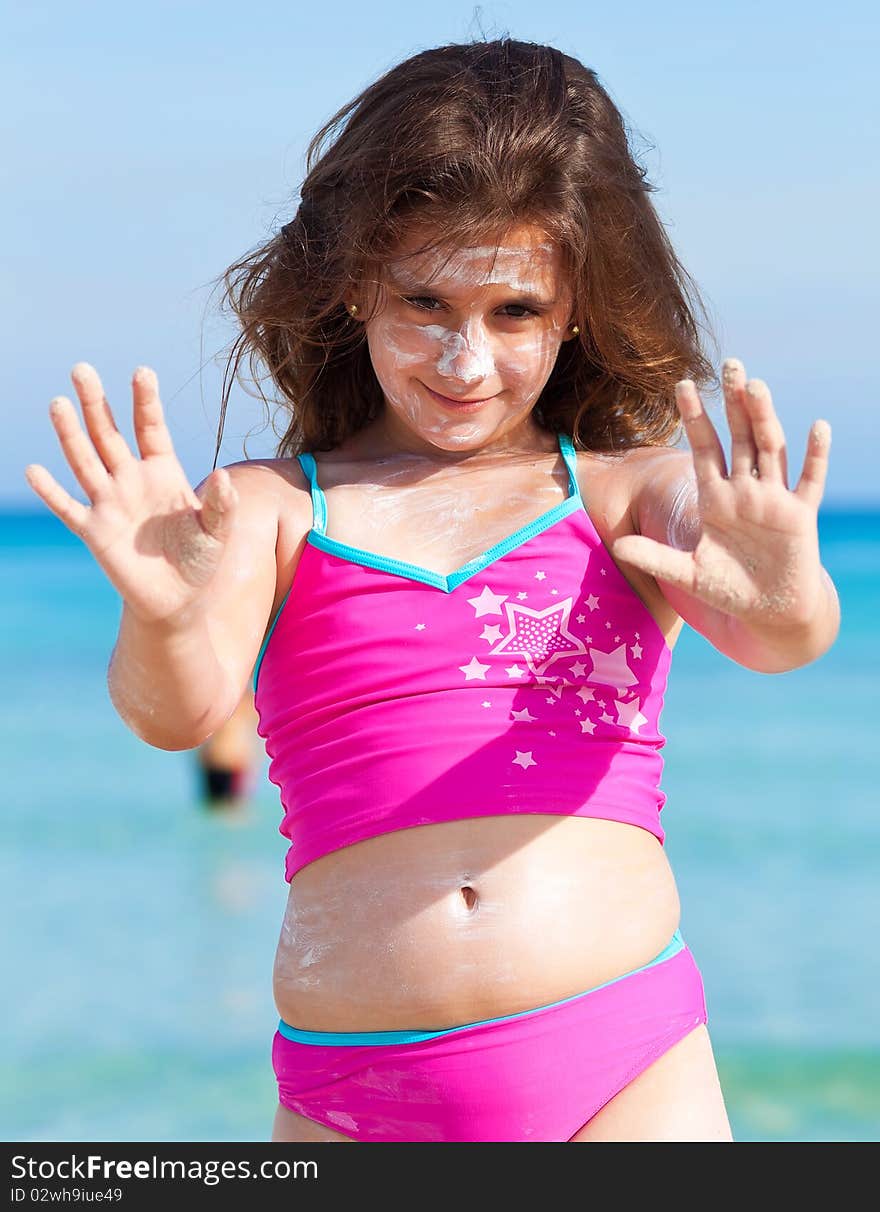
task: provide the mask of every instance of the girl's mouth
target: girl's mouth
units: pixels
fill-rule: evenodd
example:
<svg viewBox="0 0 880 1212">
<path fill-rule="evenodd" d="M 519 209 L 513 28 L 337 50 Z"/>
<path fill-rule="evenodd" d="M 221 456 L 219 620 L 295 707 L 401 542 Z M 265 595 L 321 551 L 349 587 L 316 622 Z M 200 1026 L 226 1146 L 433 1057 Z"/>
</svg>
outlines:
<svg viewBox="0 0 880 1212">
<path fill-rule="evenodd" d="M 421 384 L 433 399 L 445 407 L 458 411 L 469 412 L 477 411 L 482 405 L 496 398 L 495 396 L 480 398 L 460 399 L 447 397 Z"/>
</svg>

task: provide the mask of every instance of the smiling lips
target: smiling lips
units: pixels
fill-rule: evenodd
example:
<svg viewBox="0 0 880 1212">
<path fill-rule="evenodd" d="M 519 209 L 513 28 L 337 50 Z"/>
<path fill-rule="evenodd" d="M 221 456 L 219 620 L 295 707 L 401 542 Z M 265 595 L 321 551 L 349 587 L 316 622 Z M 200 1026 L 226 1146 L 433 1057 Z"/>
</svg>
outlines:
<svg viewBox="0 0 880 1212">
<path fill-rule="evenodd" d="M 492 396 L 478 399 L 458 399 L 445 396 L 431 389 L 426 387 L 426 390 L 437 400 L 452 407 L 461 408 L 468 406 L 474 407 L 496 397 Z"/>
</svg>

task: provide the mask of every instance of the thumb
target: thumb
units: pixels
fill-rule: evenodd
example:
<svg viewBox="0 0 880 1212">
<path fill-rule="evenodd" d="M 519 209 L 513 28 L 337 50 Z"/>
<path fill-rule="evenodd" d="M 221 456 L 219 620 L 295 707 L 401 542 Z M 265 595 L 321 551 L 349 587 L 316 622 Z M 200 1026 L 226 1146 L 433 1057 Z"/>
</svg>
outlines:
<svg viewBox="0 0 880 1212">
<path fill-rule="evenodd" d="M 198 516 L 202 531 L 221 544 L 225 544 L 231 532 L 238 496 L 228 472 L 225 468 L 218 468 L 204 482 L 200 508 Z"/>
<path fill-rule="evenodd" d="M 649 575 L 692 593 L 694 588 L 694 562 L 692 553 L 679 550 L 641 535 L 628 535 L 618 538 L 612 545 L 612 553 L 615 558 L 638 568 Z"/>
</svg>

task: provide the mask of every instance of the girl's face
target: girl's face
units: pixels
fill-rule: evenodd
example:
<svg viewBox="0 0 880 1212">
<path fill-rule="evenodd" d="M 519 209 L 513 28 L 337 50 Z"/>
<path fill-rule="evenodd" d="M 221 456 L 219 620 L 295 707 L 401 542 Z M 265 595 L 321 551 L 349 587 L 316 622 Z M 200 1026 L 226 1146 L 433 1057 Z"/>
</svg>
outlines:
<svg viewBox="0 0 880 1212">
<path fill-rule="evenodd" d="M 509 230 L 499 244 L 459 248 L 453 255 L 437 250 L 411 255 L 420 246 L 417 239 L 406 242 L 386 268 L 382 283 L 386 293 L 381 311 L 365 325 L 372 363 L 385 397 L 385 412 L 380 422 L 389 438 L 406 450 L 472 452 L 505 438 L 508 445 L 529 422 L 530 414 L 554 366 L 562 341 L 570 336 L 572 298 L 565 279 L 561 252 L 539 228 L 525 224 Z"/>
</svg>

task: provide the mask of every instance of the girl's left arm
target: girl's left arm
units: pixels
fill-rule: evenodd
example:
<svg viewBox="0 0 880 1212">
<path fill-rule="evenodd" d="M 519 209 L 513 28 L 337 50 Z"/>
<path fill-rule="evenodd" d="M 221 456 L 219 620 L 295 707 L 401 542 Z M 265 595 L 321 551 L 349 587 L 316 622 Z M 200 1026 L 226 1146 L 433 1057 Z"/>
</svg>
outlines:
<svg viewBox="0 0 880 1212">
<path fill-rule="evenodd" d="M 840 603 L 832 580 L 820 561 L 817 518 L 826 480 L 831 426 L 819 419 L 810 429 L 803 468 L 795 489 L 788 489 L 785 437 L 765 382 L 746 378 L 743 363 L 729 358 L 722 371 L 725 409 L 731 434 L 731 454 L 729 471 L 721 442 L 693 383 L 688 379 L 676 384 L 676 398 L 691 451 L 669 450 L 643 462 L 632 508 L 640 534 L 620 537 L 612 546 L 613 555 L 654 577 L 663 594 L 682 618 L 721 652 L 747 668 L 766 673 L 784 672 L 814 662 L 833 645 L 840 628 Z"/>
</svg>

